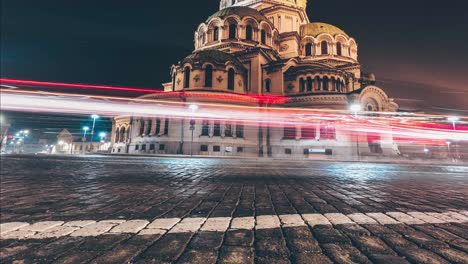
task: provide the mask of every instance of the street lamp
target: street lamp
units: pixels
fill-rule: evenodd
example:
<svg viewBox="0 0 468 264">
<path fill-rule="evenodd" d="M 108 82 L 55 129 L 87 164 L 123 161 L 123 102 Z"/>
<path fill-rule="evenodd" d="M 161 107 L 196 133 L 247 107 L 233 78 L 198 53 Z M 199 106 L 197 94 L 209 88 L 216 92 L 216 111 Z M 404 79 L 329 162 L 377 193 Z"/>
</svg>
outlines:
<svg viewBox="0 0 468 264">
<path fill-rule="evenodd" d="M 99 134 L 100 140 L 103 144 L 104 142 L 104 138 L 108 135 L 104 132 L 102 132 Z"/>
<path fill-rule="evenodd" d="M 85 142 L 86 140 L 86 136 L 87 132 L 89 129 L 89 127 L 87 126 L 85 126 L 83 127 L 84 133 L 82 141 Z"/>
<path fill-rule="evenodd" d="M 452 122 L 453 128 L 455 131 L 456 129 L 456 122 L 460 120 L 460 118 L 455 116 L 450 116 L 452 117 L 448 117 L 448 121 Z"/>
<path fill-rule="evenodd" d="M 350 106 L 350 111 L 355 114 L 354 115 L 355 118 L 358 118 L 358 112 L 360 112 L 362 108 L 360 104 L 355 103 Z M 359 135 L 357 131 L 356 136 L 357 158 L 359 160 L 360 160 L 360 156 Z"/>
<path fill-rule="evenodd" d="M 193 156 L 193 145 L 194 137 L 195 123 L 196 123 L 194 118 L 193 117 L 193 113 L 199 108 L 198 105 L 194 104 L 189 105 L 189 107 L 191 111 L 191 118 L 190 123 L 191 137 L 190 154 L 190 156 Z"/>
<path fill-rule="evenodd" d="M 93 142 L 94 136 L 94 132 L 96 120 L 97 118 L 98 120 L 99 116 L 95 114 L 91 115 L 91 116 L 93 119 L 93 123 L 91 133 L 91 142 Z"/>
</svg>

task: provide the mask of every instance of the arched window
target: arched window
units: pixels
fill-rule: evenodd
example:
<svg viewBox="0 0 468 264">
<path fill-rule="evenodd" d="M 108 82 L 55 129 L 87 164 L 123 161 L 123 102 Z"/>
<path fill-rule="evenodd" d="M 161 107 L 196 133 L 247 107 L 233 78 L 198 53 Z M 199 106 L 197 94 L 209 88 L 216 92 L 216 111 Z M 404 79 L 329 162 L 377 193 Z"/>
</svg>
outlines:
<svg viewBox="0 0 468 264">
<path fill-rule="evenodd" d="M 246 40 L 252 40 L 253 38 L 253 30 L 252 26 L 248 25 L 246 27 Z"/>
<path fill-rule="evenodd" d="M 230 68 L 228 71 L 228 89 L 230 90 L 234 90 L 235 86 L 235 72 L 233 68 Z"/>
<path fill-rule="evenodd" d="M 266 79 L 265 84 L 265 91 L 268 93 L 272 92 L 271 91 L 271 81 L 270 79 Z"/>
<path fill-rule="evenodd" d="M 126 138 L 126 132 L 125 134 L 126 130 L 125 127 L 122 127 L 120 131 L 119 143 L 120 142 L 125 142 Z"/>
<path fill-rule="evenodd" d="M 190 69 L 189 67 L 185 67 L 184 72 L 184 88 L 189 88 L 190 82 Z"/>
<path fill-rule="evenodd" d="M 212 87 L 212 81 L 213 69 L 212 65 L 207 65 L 205 69 L 205 87 Z"/>
<path fill-rule="evenodd" d="M 313 47 L 311 43 L 308 43 L 308 45 L 307 43 L 305 47 L 306 51 L 306 56 L 312 56 L 313 53 L 312 48 Z"/>
<path fill-rule="evenodd" d="M 321 51 L 322 55 L 327 55 L 328 53 L 328 45 L 327 41 L 322 41 L 321 44 Z"/>
<path fill-rule="evenodd" d="M 231 3 L 231 5 L 235 5 L 236 1 L 237 0 L 232 0 Z"/>
<path fill-rule="evenodd" d="M 236 39 L 237 31 L 237 25 L 235 24 L 230 24 L 229 27 L 229 39 Z"/>
<path fill-rule="evenodd" d="M 115 136 L 115 143 L 119 143 L 120 141 L 120 133 L 119 129 L 116 129 Z"/>
<path fill-rule="evenodd" d="M 202 44 L 205 44 L 206 42 L 206 33 L 203 33 L 202 36 Z"/>
<path fill-rule="evenodd" d="M 218 41 L 219 39 L 219 27 L 215 26 L 217 27 L 214 27 L 213 32 L 213 39 L 214 41 Z"/>
<path fill-rule="evenodd" d="M 329 78 L 325 76 L 323 79 L 323 90 L 325 91 L 329 91 Z"/>
<path fill-rule="evenodd" d="M 313 81 L 311 77 L 308 77 L 307 80 L 307 90 L 308 92 L 312 91 L 313 87 Z"/>
<path fill-rule="evenodd" d="M 331 80 L 331 88 L 330 86 L 331 89 L 329 90 L 335 91 L 336 86 L 336 82 L 334 77 L 332 77 Z"/>
<path fill-rule="evenodd" d="M 342 45 L 339 41 L 337 44 L 337 54 L 338 56 L 342 56 Z"/>
<path fill-rule="evenodd" d="M 300 78 L 300 92 L 304 92 L 305 90 L 305 80 L 302 78 Z"/>
<path fill-rule="evenodd" d="M 261 30 L 261 43 L 265 45 L 266 45 L 266 32 L 265 30 Z"/>
</svg>

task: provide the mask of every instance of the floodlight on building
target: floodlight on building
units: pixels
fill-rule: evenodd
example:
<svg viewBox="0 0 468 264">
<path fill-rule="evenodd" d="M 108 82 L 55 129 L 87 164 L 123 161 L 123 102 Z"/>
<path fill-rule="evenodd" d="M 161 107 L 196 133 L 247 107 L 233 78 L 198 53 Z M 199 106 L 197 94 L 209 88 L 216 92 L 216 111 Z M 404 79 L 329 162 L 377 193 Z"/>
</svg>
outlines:
<svg viewBox="0 0 468 264">
<path fill-rule="evenodd" d="M 199 106 L 195 104 L 191 104 L 190 106 L 189 104 L 189 109 L 193 112 L 197 110 L 198 110 Z"/>
</svg>

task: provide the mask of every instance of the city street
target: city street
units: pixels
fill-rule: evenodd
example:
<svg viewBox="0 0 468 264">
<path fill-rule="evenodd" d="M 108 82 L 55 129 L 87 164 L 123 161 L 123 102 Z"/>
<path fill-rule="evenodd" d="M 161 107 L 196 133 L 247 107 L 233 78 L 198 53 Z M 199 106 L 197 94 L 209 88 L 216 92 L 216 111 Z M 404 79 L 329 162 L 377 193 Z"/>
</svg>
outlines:
<svg viewBox="0 0 468 264">
<path fill-rule="evenodd" d="M 1 156 L 1 218 L 0 263 L 88 263 L 304 263 L 468 263 L 468 166 L 426 165 L 279 160 L 265 159 L 252 160 L 242 159 L 132 157 L 116 156 Z"/>
</svg>

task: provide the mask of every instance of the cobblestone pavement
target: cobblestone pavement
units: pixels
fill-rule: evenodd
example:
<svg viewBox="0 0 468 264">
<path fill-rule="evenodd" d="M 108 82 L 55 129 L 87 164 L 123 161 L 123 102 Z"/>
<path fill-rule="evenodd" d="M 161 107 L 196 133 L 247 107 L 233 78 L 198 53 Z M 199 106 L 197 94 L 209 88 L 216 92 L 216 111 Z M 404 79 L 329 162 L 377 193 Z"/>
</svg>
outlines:
<svg viewBox="0 0 468 264">
<path fill-rule="evenodd" d="M 2 156 L 1 165 L 0 259 L 2 263 L 128 263 L 366 263 L 468 263 L 468 166 L 404 165 L 363 163 L 309 162 L 258 160 L 183 159 L 93 156 L 78 157 Z"/>
</svg>

